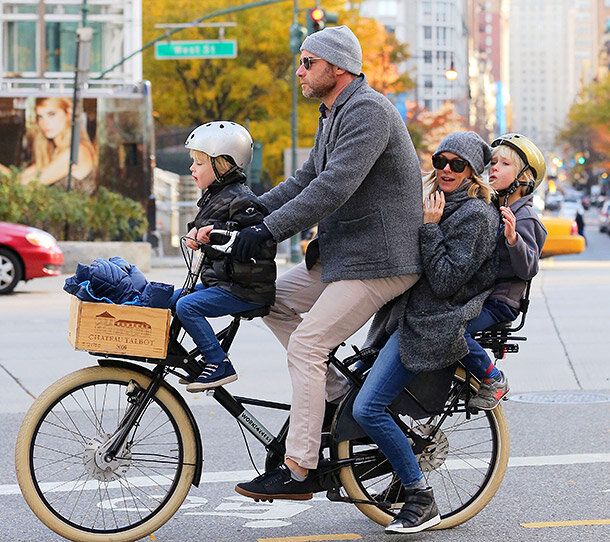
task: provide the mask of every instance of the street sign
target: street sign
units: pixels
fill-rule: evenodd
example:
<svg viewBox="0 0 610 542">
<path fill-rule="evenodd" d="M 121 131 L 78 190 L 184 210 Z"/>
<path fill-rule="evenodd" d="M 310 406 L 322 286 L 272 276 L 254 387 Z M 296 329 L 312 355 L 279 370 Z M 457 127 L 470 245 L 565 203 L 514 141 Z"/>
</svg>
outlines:
<svg viewBox="0 0 610 542">
<path fill-rule="evenodd" d="M 236 40 L 198 40 L 194 41 L 181 41 L 159 42 L 155 44 L 155 58 L 160 60 L 167 59 L 194 59 L 203 58 L 210 59 L 233 58 L 237 58 L 237 44 Z"/>
</svg>

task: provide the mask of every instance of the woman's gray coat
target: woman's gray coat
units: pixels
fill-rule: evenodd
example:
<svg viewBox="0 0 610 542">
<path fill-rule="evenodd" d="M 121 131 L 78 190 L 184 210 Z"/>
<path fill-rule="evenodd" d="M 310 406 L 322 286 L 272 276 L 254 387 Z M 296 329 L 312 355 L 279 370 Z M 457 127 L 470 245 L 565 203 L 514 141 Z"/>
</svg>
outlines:
<svg viewBox="0 0 610 542">
<path fill-rule="evenodd" d="M 464 184 L 455 191 L 445 195 L 446 203 L 440 223 L 428 223 L 420 226 L 419 241 L 424 273 L 416 285 L 400 297 L 384 307 L 376 316 L 370 329 L 366 344 L 381 347 L 384 339 L 395 330 L 398 318 L 401 361 L 407 369 L 416 372 L 440 369 L 452 364 L 467 354 L 468 350 L 464 336 L 465 327 L 468 321 L 477 316 L 494 283 L 498 268 L 497 254 L 495 250 L 499 219 L 499 213 L 496 207 L 480 199 L 470 198 L 467 193 L 467 188 Z"/>
</svg>

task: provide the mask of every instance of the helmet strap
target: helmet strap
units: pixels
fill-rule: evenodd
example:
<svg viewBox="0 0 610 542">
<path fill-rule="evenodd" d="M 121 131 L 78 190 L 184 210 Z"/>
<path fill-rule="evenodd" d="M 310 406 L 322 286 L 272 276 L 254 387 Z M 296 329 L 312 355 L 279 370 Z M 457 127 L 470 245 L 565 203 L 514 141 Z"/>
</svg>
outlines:
<svg viewBox="0 0 610 542">
<path fill-rule="evenodd" d="M 520 186 L 530 186 L 531 183 L 524 181 L 519 180 L 523 174 L 530 166 L 526 164 L 518 174 L 512 183 L 508 187 L 497 192 L 498 196 L 504 196 L 503 206 L 508 206 L 508 202 L 509 196 L 515 192 Z"/>
<path fill-rule="evenodd" d="M 226 176 L 232 173 L 238 169 L 239 169 L 237 165 L 233 164 L 231 166 L 226 172 L 221 175 L 216 168 L 215 157 L 210 156 L 211 165 L 215 175 L 217 181 L 222 182 Z"/>
</svg>

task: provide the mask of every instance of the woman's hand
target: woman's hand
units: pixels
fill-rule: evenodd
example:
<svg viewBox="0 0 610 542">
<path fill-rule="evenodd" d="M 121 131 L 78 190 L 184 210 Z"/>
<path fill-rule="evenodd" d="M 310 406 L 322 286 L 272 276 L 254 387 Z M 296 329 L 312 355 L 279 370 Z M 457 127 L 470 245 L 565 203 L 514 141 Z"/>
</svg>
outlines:
<svg viewBox="0 0 610 542">
<path fill-rule="evenodd" d="M 517 242 L 516 225 L 516 220 L 515 216 L 509 207 L 501 206 L 500 210 L 502 214 L 502 219 L 505 226 L 504 230 L 504 234 L 506 238 L 509 245 L 513 246 Z"/>
<path fill-rule="evenodd" d="M 434 191 L 424 200 L 423 213 L 423 223 L 439 223 L 444 209 L 445 203 L 444 193 L 441 191 Z"/>
</svg>

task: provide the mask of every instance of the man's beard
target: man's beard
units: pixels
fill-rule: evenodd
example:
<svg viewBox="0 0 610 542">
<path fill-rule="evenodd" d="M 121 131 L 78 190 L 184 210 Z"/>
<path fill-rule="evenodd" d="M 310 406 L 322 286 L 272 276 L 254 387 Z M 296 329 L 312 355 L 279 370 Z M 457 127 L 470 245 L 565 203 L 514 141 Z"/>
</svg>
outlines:
<svg viewBox="0 0 610 542">
<path fill-rule="evenodd" d="M 328 95 L 336 86 L 336 80 L 333 74 L 333 67 L 328 64 L 320 76 L 319 80 L 313 85 L 307 82 L 308 89 L 302 88 L 303 95 L 308 98 L 319 98 L 321 99 Z"/>
</svg>

